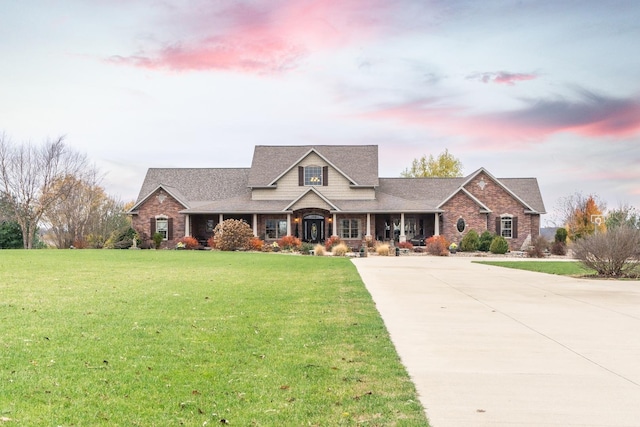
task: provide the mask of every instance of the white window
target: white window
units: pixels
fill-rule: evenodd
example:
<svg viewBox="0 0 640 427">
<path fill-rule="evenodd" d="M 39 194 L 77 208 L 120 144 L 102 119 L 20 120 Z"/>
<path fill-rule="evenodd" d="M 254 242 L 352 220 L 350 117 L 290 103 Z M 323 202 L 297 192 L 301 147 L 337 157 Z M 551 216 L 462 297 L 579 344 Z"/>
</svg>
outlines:
<svg viewBox="0 0 640 427">
<path fill-rule="evenodd" d="M 285 220 L 267 219 L 266 222 L 265 237 L 268 239 L 278 239 L 287 235 L 287 221 Z"/>
<path fill-rule="evenodd" d="M 355 239 L 360 238 L 360 221 L 356 219 L 342 219 L 339 223 L 339 236 L 344 239 Z"/>
<path fill-rule="evenodd" d="M 500 221 L 500 233 L 502 237 L 507 238 L 512 238 L 513 236 L 513 217 L 509 215 L 502 215 Z"/>
<path fill-rule="evenodd" d="M 168 218 L 165 216 L 160 216 L 156 217 L 156 232 L 162 235 L 164 241 L 168 239 Z"/>
<path fill-rule="evenodd" d="M 318 166 L 306 166 L 304 169 L 304 186 L 323 186 L 322 179 L 322 167 Z"/>
</svg>

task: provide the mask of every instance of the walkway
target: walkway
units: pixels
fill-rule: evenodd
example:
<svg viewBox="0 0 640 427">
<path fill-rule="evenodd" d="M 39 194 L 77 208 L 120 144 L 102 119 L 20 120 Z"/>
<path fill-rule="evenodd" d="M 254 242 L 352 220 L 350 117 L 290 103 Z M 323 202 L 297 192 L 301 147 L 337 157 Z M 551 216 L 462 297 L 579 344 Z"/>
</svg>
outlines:
<svg viewBox="0 0 640 427">
<path fill-rule="evenodd" d="M 414 382 L 432 427 L 513 426 L 595 426 L 640 427 L 640 282 L 583 280 L 483 265 L 472 263 L 473 258 L 457 257 L 407 256 L 358 258 L 353 260 L 375 302 L 401 358 Z"/>
</svg>

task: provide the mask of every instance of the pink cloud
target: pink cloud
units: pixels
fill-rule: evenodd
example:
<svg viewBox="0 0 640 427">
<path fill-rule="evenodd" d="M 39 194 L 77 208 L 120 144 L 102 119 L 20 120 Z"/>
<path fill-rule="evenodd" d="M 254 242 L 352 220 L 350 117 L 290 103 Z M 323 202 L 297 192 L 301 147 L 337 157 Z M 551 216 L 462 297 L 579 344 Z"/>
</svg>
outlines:
<svg viewBox="0 0 640 427">
<path fill-rule="evenodd" d="M 375 16 L 388 7 L 385 0 L 364 1 L 360 0 L 320 0 L 311 2 L 295 0 L 273 0 L 268 2 L 245 3 L 227 2 L 203 2 L 197 14 L 180 15 L 180 11 L 176 11 L 173 24 L 187 34 L 182 39 L 166 43 L 159 48 L 144 51 L 128 56 L 113 56 L 109 62 L 154 69 L 187 70 L 230 70 L 257 73 L 281 72 L 295 68 L 306 55 L 317 50 L 339 47 L 370 36 L 386 24 Z"/>
<path fill-rule="evenodd" d="M 489 72 L 472 74 L 466 78 L 470 80 L 476 80 L 486 84 L 491 82 L 499 84 L 504 84 L 512 86 L 517 82 L 532 80 L 538 78 L 537 73 L 514 73 L 503 71 L 497 72 Z"/>
<path fill-rule="evenodd" d="M 605 97 L 582 91 L 580 101 L 554 100 L 529 100 L 527 106 L 519 110 L 482 114 L 473 114 L 468 108 L 443 107 L 441 103 L 430 99 L 413 100 L 401 104 L 380 106 L 376 110 L 363 114 L 365 118 L 391 120 L 427 128 L 444 135 L 457 136 L 473 141 L 481 141 L 485 144 L 513 145 L 529 141 L 540 141 L 553 134 L 572 133 L 590 137 L 604 137 L 623 138 L 640 135 L 640 99 L 636 98 L 619 99 Z"/>
</svg>

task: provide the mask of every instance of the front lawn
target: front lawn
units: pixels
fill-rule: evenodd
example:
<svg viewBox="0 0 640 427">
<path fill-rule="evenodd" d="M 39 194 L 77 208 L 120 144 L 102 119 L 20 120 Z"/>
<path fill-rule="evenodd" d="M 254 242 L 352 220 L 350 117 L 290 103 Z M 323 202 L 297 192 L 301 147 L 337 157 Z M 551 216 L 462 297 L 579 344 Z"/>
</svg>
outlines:
<svg viewBox="0 0 640 427">
<path fill-rule="evenodd" d="M 167 425 L 306 426 L 427 426 L 423 408 L 370 297 L 351 262 L 347 259 L 271 254 L 229 253 L 202 251 L 60 250 L 0 251 L 0 424 L 70 426 L 95 425 L 163 426 Z"/>
<path fill-rule="evenodd" d="M 519 269 L 538 272 L 551 274 L 571 276 L 577 277 L 580 276 L 594 275 L 595 271 L 587 269 L 579 262 L 575 261 L 554 261 L 540 260 L 538 261 L 473 261 L 482 264 L 491 265 L 503 267 Z"/>
</svg>

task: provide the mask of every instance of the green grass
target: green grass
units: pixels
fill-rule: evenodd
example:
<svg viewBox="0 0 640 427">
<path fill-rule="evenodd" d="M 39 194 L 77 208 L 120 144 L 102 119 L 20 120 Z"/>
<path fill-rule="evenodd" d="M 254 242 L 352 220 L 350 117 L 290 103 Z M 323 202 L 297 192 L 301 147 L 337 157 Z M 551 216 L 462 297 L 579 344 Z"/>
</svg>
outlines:
<svg viewBox="0 0 640 427">
<path fill-rule="evenodd" d="M 491 265 L 509 268 L 519 269 L 537 272 L 560 275 L 571 276 L 585 276 L 595 274 L 595 271 L 587 269 L 579 262 L 567 261 L 473 261 L 482 264 Z"/>
<path fill-rule="evenodd" d="M 401 363 L 370 297 L 350 261 L 336 258 L 198 251 L 48 251 L 0 250 L 0 419 L 7 425 L 77 426 L 90 425 L 120 426 L 219 425 L 222 419 L 235 426 L 424 426 L 428 425 L 414 387 Z"/>
</svg>

